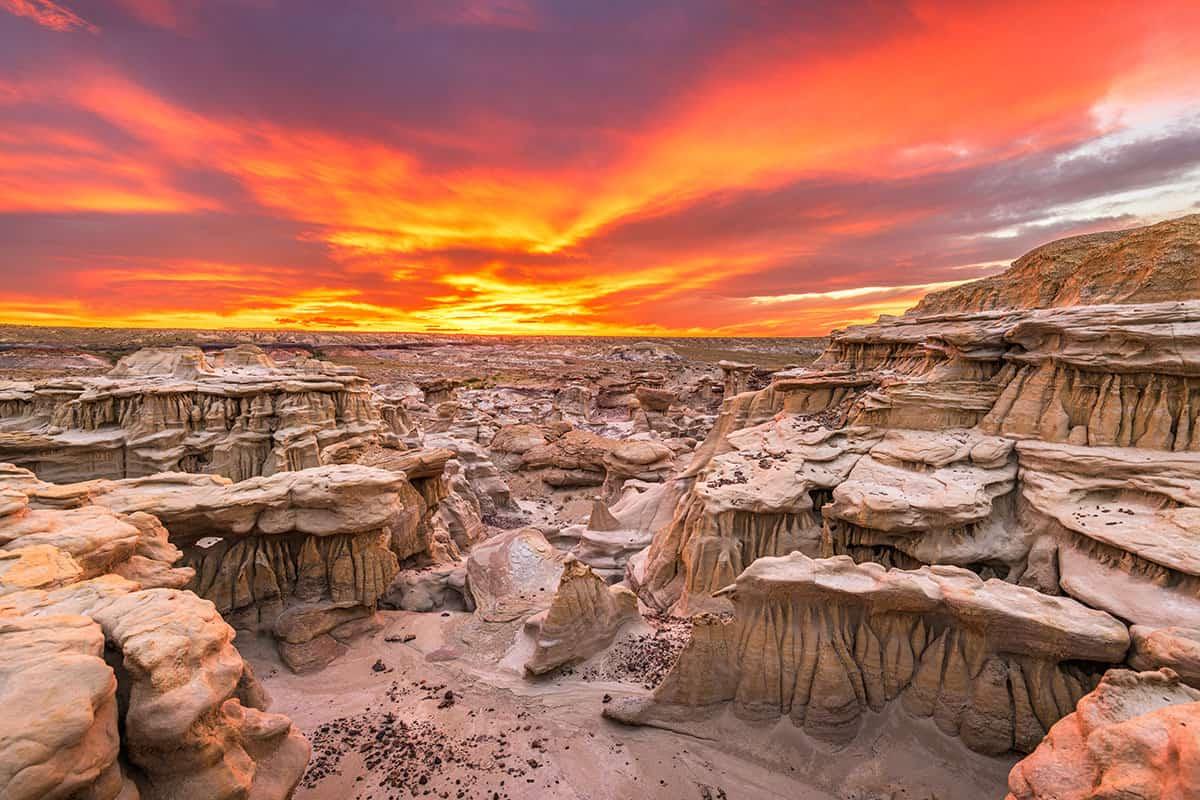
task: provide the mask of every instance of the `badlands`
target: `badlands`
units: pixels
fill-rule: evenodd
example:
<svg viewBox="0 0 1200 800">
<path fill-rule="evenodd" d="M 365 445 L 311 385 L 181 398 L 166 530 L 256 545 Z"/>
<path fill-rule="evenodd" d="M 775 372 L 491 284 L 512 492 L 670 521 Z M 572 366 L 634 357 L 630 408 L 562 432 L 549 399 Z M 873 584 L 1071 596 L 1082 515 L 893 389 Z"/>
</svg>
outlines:
<svg viewBox="0 0 1200 800">
<path fill-rule="evenodd" d="M 906 315 L 833 332 L 828 340 L 632 340 L 271 332 L 0 328 L 0 799 L 281 800 L 285 798 L 625 798 L 911 800 L 1183 800 L 1200 797 L 1200 214 L 1141 228 L 1059 240 L 1027 254 L 1001 275 L 929 295 Z"/>
</svg>

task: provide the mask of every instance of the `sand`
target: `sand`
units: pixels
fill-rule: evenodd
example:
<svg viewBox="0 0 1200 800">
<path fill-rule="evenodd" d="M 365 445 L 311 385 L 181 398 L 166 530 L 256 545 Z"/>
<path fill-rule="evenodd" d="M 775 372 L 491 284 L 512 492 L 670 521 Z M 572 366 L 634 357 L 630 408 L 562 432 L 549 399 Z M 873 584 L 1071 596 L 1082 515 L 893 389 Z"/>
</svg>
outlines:
<svg viewBox="0 0 1200 800">
<path fill-rule="evenodd" d="M 238 643 L 273 698 L 272 710 L 289 715 L 314 743 L 313 760 L 296 800 L 363 800 L 416 797 L 453 798 L 623 800 L 642 798 L 845 800 L 968 800 L 1003 796 L 1003 779 L 1012 761 L 978 757 L 913 720 L 881 719 L 877 728 L 849 749 L 825 750 L 784 722 L 753 726 L 728 717 L 700 721 L 685 732 L 623 726 L 600 717 L 606 697 L 646 693 L 640 676 L 614 668 L 601 657 L 535 682 L 518 673 L 519 656 L 503 657 L 519 637 L 518 625 L 482 625 L 468 613 L 382 612 L 383 629 L 354 643 L 350 652 L 319 673 L 295 676 L 280 664 L 270 641 L 241 632 Z"/>
</svg>

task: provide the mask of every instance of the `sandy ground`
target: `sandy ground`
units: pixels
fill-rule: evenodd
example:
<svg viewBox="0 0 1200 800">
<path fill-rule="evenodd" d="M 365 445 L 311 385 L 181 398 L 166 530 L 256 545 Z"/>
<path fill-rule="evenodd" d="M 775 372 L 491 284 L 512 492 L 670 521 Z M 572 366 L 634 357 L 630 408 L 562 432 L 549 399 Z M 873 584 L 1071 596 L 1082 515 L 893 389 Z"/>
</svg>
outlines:
<svg viewBox="0 0 1200 800">
<path fill-rule="evenodd" d="M 824 750 L 785 722 L 753 727 L 727 715 L 692 726 L 693 733 L 623 726 L 600 717 L 606 699 L 647 692 L 637 681 L 613 682 L 595 661 L 540 681 L 527 681 L 516 671 L 521 659 L 516 625 L 483 625 L 466 613 L 381 612 L 384 629 L 353 644 L 351 652 L 318 674 L 295 676 L 279 663 L 270 640 L 239 637 L 239 646 L 273 697 L 272 710 L 288 714 L 315 744 L 309 772 L 296 794 L 297 800 L 364 800 L 411 797 L 516 799 L 628 800 L 632 798 L 831 800 L 974 800 L 1003 797 L 1004 778 L 1012 761 L 979 758 L 912 720 L 883 719 L 852 749 Z"/>
</svg>

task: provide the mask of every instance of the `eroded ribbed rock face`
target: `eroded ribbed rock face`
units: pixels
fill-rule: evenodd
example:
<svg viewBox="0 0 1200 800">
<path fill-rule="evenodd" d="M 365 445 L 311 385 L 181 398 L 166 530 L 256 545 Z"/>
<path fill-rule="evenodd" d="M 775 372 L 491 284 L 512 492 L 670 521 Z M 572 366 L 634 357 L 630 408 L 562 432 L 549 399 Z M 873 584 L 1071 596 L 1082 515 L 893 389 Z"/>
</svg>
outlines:
<svg viewBox="0 0 1200 800">
<path fill-rule="evenodd" d="M 172 473 L 143 478 L 61 485 L 45 484 L 18 470 L 12 471 L 13 480 L 23 479 L 21 495 L 36 507 L 8 529 L 28 544 L 40 544 L 47 536 L 38 532 L 40 519 L 53 519 L 87 532 L 96 520 L 107 521 L 108 541 L 76 557 L 84 578 L 110 572 L 136 577 L 134 566 L 149 573 L 156 562 L 116 563 L 116 553 L 134 557 L 165 548 L 161 557 L 182 555 L 188 568 L 171 586 L 190 588 L 213 604 L 237 628 L 274 634 L 285 662 L 298 672 L 320 668 L 345 650 L 344 640 L 361 632 L 398 571 L 400 560 L 453 544 L 446 533 L 446 544 L 439 544 L 430 508 L 440 497 L 425 497 L 402 472 L 355 465 L 337 465 L 277 474 L 234 483 L 222 477 Z M 91 539 L 80 532 L 55 538 L 60 551 L 75 554 Z M 422 473 L 423 460 L 410 464 L 418 482 L 435 481 L 426 491 L 440 491 L 441 479 Z M 0 555 L 13 547 L 0 532 Z M 145 532 L 130 523 L 141 521 Z"/>
<path fill-rule="evenodd" d="M 173 567 L 181 553 L 167 542 L 164 528 L 142 511 L 128 514 L 100 506 L 70 510 L 33 508 L 23 489 L 35 490 L 40 483 L 26 472 L 5 469 L 12 481 L 7 488 L 0 529 L 5 556 L 19 562 L 30 553 L 56 552 L 59 557 L 38 560 L 38 582 L 11 568 L 0 574 L 0 697 L 6 709 L 0 729 L 0 794 L 6 798 L 75 797 L 96 800 L 228 800 L 288 798 L 304 772 L 309 746 L 285 716 L 264 713 L 262 693 L 233 645 L 234 632 L 210 602 L 176 586 L 191 579 L 191 570 Z"/>
<path fill-rule="evenodd" d="M 0 460 L 29 468 L 45 480 L 57 482 L 138 477 L 169 471 L 218 474 L 236 480 L 344 460 L 346 450 L 361 448 L 406 432 L 393 404 L 375 402 L 367 382 L 349 369 L 309 360 L 278 368 L 256 348 L 243 346 L 223 354 L 215 367 L 198 347 L 158 348 L 141 351 L 123 359 L 106 377 L 63 379 L 0 386 Z"/>
<path fill-rule="evenodd" d="M 1009 800 L 1104 800 L 1135 797 L 1139 800 L 1182 800 L 1196 795 L 1200 781 L 1200 691 L 1182 684 L 1177 675 L 1168 670 L 1138 673 L 1125 670 L 1111 670 L 1093 691 L 1080 700 L 1075 711 L 1056 724 L 1035 751 L 1014 767 L 1009 777 Z"/>
<path fill-rule="evenodd" d="M 895 319 L 834 333 L 822 372 L 780 373 L 769 388 L 732 399 L 686 473 L 696 484 L 678 507 L 674 525 L 652 546 L 641 598 L 661 608 L 702 609 L 709 601 L 692 599 L 730 581 L 749 556 L 782 554 L 753 549 L 758 530 L 778 527 L 779 486 L 798 487 L 769 480 L 769 470 L 754 466 L 763 448 L 741 437 L 763 423 L 785 432 L 790 418 L 821 429 L 828 440 L 854 435 L 871 443 L 843 456 L 850 469 L 825 485 L 827 496 L 813 494 L 815 515 L 808 528 L 821 530 L 821 547 L 816 552 L 795 541 L 791 546 L 811 555 L 845 554 L 887 565 L 955 564 L 1052 593 L 1065 593 L 1142 625 L 1195 624 L 1200 589 L 1189 553 L 1196 547 L 1195 444 L 1193 433 L 1200 419 L 1200 302 L 1081 307 Z M 702 513 L 713 484 L 737 498 L 748 520 L 715 538 L 724 544 L 713 550 L 714 536 L 688 536 L 689 531 L 717 530 L 716 515 Z M 701 565 L 710 578 L 688 576 L 685 564 Z"/>
<path fill-rule="evenodd" d="M 728 610 L 728 601 L 712 598 L 712 593 L 730 583 L 756 559 L 798 551 L 814 556 L 820 553 L 821 517 L 817 507 L 829 499 L 829 490 L 845 480 L 858 460 L 881 435 L 861 427 L 835 430 L 795 415 L 786 415 L 762 424 L 732 432 L 723 438 L 727 447 L 736 448 L 711 457 L 704 474 L 695 479 L 691 490 L 676 506 L 673 522 L 651 543 L 642 572 L 635 581 L 644 600 L 664 610 L 674 606 L 677 613 Z"/>
<path fill-rule="evenodd" d="M 624 721 L 658 725 L 728 703 L 741 716 L 753 719 L 788 717 L 810 735 L 836 743 L 853 740 L 867 711 L 880 711 L 895 701 L 912 717 L 929 717 L 946 735 L 957 736 L 972 750 L 993 754 L 1034 749 L 1051 725 L 1074 708 L 1107 666 L 1122 662 L 1129 644 L 1128 631 L 1120 621 L 1067 598 L 1052 597 L 996 580 L 985 581 L 962 568 L 938 566 L 913 571 L 887 570 L 876 564 L 855 565 L 848 557 L 814 560 L 796 552 L 786 557 L 758 559 L 724 593 L 734 602 L 734 618 L 699 617 L 691 643 L 649 701 L 628 701 L 606 713 Z"/>
</svg>

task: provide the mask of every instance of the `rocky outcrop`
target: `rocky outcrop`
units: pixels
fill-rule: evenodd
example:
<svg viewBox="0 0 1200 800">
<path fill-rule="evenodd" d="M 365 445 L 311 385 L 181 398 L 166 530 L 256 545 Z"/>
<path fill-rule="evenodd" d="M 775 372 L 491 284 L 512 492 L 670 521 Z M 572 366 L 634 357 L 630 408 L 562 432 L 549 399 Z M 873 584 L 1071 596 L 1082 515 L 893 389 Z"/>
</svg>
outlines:
<svg viewBox="0 0 1200 800">
<path fill-rule="evenodd" d="M 1009 800 L 1105 800 L 1121 798 L 1144 800 L 1181 800 L 1195 795 L 1200 779 L 1200 691 L 1183 685 L 1171 670 L 1140 673 L 1114 669 L 1106 674 L 1095 690 L 1080 700 L 1074 712 L 1055 724 L 1038 748 L 1014 767 L 1009 777 Z"/>
<path fill-rule="evenodd" d="M 0 459 L 32 470 L 45 481 L 68 482 L 101 478 L 118 479 L 171 471 L 215 474 L 238 480 L 346 460 L 347 452 L 406 434 L 405 422 L 393 413 L 385 419 L 365 380 L 349 369 L 302 358 L 280 368 L 253 346 L 242 346 L 221 354 L 216 367 L 198 347 L 152 348 L 127 356 L 104 377 L 55 379 L 0 387 Z"/>
<path fill-rule="evenodd" d="M 7 465 L 0 466 L 0 594 L 36 589 L 49 590 L 108 574 L 119 575 L 144 588 L 158 587 L 181 588 L 190 584 L 195 576 L 191 568 L 174 566 L 183 557 L 181 551 L 168 540 L 168 532 L 158 519 L 138 509 L 114 510 L 100 505 L 63 510 L 40 508 L 29 496 L 48 486 L 27 471 Z"/>
<path fill-rule="evenodd" d="M 1058 240 L 1034 250 L 1015 261 L 1007 271 L 995 277 L 973 282 L 926 295 L 909 314 L 914 316 L 965 311 L 980 311 L 1004 308 L 1036 308 L 1111 303 L 1150 303 L 1187 297 L 1200 298 L 1200 213 L 1144 227 L 1085 235 Z"/>
<path fill-rule="evenodd" d="M 821 555 L 850 555 L 857 560 L 910 569 L 929 564 L 951 564 L 970 568 L 988 577 L 1020 577 L 1030 549 L 1030 536 L 1014 535 L 1017 465 L 1011 440 L 986 436 L 972 430 L 938 432 L 891 430 L 856 462 L 846 479 L 833 489 L 831 502 L 823 507 L 824 525 Z"/>
<path fill-rule="evenodd" d="M 625 483 L 632 479 L 650 482 L 660 482 L 668 478 L 674 469 L 674 452 L 663 443 L 648 438 L 633 438 L 625 440 L 610 439 L 583 429 L 570 429 L 522 452 L 518 469 L 536 473 L 546 485 L 555 489 L 570 488 L 601 487 L 602 494 L 610 501 L 618 498 Z M 506 447 L 513 447 L 525 442 L 506 438 Z"/>
<path fill-rule="evenodd" d="M 49 797 L 86 797 L 101 800 L 138 796 L 136 786 L 127 778 L 119 762 L 120 740 L 118 728 L 117 679 L 104 659 L 104 634 L 95 622 L 78 614 L 47 617 L 0 616 L 0 699 L 7 713 L 0 717 L 0 795 L 11 800 L 38 800 Z"/>
<path fill-rule="evenodd" d="M 1182 681 L 1196 688 L 1200 688 L 1200 629 L 1174 626 L 1158 629 L 1137 625 L 1130 628 L 1132 645 L 1128 660 L 1130 666 L 1138 670 L 1150 670 L 1166 667 L 1175 672 Z"/>
<path fill-rule="evenodd" d="M 672 725 L 730 704 L 739 716 L 752 719 L 787 718 L 816 738 L 845 743 L 856 735 L 866 714 L 897 702 L 911 717 L 930 718 L 945 735 L 958 736 L 972 750 L 991 754 L 1032 750 L 1055 722 L 1067 714 L 1094 685 L 1107 665 L 1121 663 L 1130 642 L 1126 626 L 1110 616 L 1066 598 L 1051 597 L 997 580 L 984 581 L 962 568 L 938 566 L 912 571 L 887 570 L 876 564 L 855 565 L 847 556 L 815 560 L 796 552 L 786 557 L 757 559 L 722 594 L 732 599 L 735 611 L 731 621 L 710 615 L 697 617 L 691 642 L 650 700 L 634 699 L 610 706 L 605 715 L 627 722 Z"/>
<path fill-rule="evenodd" d="M 509 622 L 527 617 L 551 606 L 566 556 L 547 542 L 540 532 L 531 527 L 500 533 L 474 548 L 466 562 L 468 582 L 480 618 L 487 622 Z"/>
<path fill-rule="evenodd" d="M 822 532 L 821 507 L 830 500 L 830 491 L 846 479 L 861 456 L 877 442 L 880 435 L 866 428 L 831 429 L 798 415 L 783 415 L 771 421 L 731 432 L 721 439 L 728 450 L 710 458 L 701 477 L 694 479 L 690 490 L 675 507 L 672 522 L 653 540 L 638 574 L 629 576 L 644 601 L 662 610 L 673 609 L 675 613 L 729 610 L 728 601 L 711 595 L 732 581 L 756 559 L 799 551 L 814 557 L 820 553 Z"/>
<path fill-rule="evenodd" d="M 529 675 L 541 675 L 564 665 L 587 659 L 610 646 L 624 625 L 640 620 L 636 597 L 630 590 L 622 586 L 609 586 L 586 565 L 575 559 L 568 559 L 564 565 L 555 594 L 548 609 L 533 616 L 525 622 L 525 630 L 534 640 L 535 649 L 532 656 L 525 662 L 524 669 Z"/>
<path fill-rule="evenodd" d="M 309 754 L 308 745 L 286 717 L 265 713 L 264 696 L 232 643 L 235 634 L 211 602 L 171 585 L 191 572 L 172 568 L 179 555 L 166 541 L 160 526 L 132 524 L 148 516 L 139 512 L 127 515 L 104 508 L 57 510 L 32 507 L 26 494 L 9 486 L 0 526 L 7 556 L 21 563 L 29 553 L 57 552 L 59 557 L 39 559 L 39 581 L 18 569 L 0 573 L 0 694 L 7 708 L 0 732 L 0 794 L 7 798 L 79 797 L 100 800 L 227 800 L 288 798 L 303 774 Z M 19 487 L 37 486 L 31 474 L 9 469 Z M 137 581 L 115 574 L 130 564 Z M 151 556 L 162 560 L 156 569 L 144 567 Z M 20 547 L 29 538 L 39 543 Z"/>
<path fill-rule="evenodd" d="M 66 520 L 89 516 L 151 514 L 170 531 L 172 546 L 179 546 L 194 578 L 186 584 L 239 628 L 272 633 L 279 642 L 281 657 L 296 671 L 319 668 L 345 650 L 341 641 L 360 631 L 398 571 L 398 559 L 427 551 L 433 545 L 420 528 L 422 498 L 403 473 L 354 465 L 338 465 L 285 473 L 233 483 L 221 477 L 173 473 L 144 478 L 63 485 L 33 484 L 24 490 L 34 506 L 67 510 L 30 512 L 34 516 L 47 513 Z M 101 564 L 81 577 L 105 571 L 126 572 Z M 150 526 L 164 537 L 162 525 Z"/>
<path fill-rule="evenodd" d="M 679 601 L 685 587 L 672 585 L 688 552 L 687 528 L 696 528 L 710 483 L 746 483 L 744 503 L 757 509 L 755 526 L 771 524 L 766 480 L 743 464 L 727 475 L 726 465 L 754 458 L 758 450 L 737 440 L 741 432 L 791 416 L 823 429 L 831 440 L 855 430 L 883 440 L 848 458 L 852 469 L 827 484 L 829 504 L 821 503 L 808 528 L 822 528 L 822 555 L 843 554 L 888 565 L 956 564 L 1053 593 L 1062 591 L 1134 622 L 1161 627 L 1179 610 L 1179 624 L 1192 625 L 1197 589 L 1188 556 L 1196 500 L 1178 479 L 1193 476 L 1192 447 L 1200 409 L 1200 301 L 1130 306 L 1095 306 L 892 319 L 835 333 L 819 371 L 778 373 L 769 388 L 731 398 L 683 478 L 697 478 L 671 529 L 650 551 L 642 599 L 663 609 Z M 708 593 L 733 579 L 718 557 L 697 559 L 724 572 L 694 584 L 694 594 Z M 750 550 L 746 556 L 781 554 Z"/>
<path fill-rule="evenodd" d="M 679 481 L 672 480 L 663 483 L 653 484 L 642 489 L 630 487 L 610 509 L 601 496 L 593 497 L 593 506 L 587 523 L 567 526 L 560 530 L 553 541 L 557 546 L 570 550 L 573 555 L 588 565 L 607 582 L 616 582 L 625 577 L 631 558 L 647 549 L 656 534 L 671 522 L 676 504 L 684 488 Z"/>
<path fill-rule="evenodd" d="M 1033 546 L 1038 559 L 1023 581 L 1046 591 L 1062 592 L 1135 623 L 1152 627 L 1200 627 L 1200 460 L 1195 453 L 1168 453 L 1131 448 L 1087 447 L 1029 441 L 1018 444 L 1024 524 L 1038 536 Z"/>
</svg>

